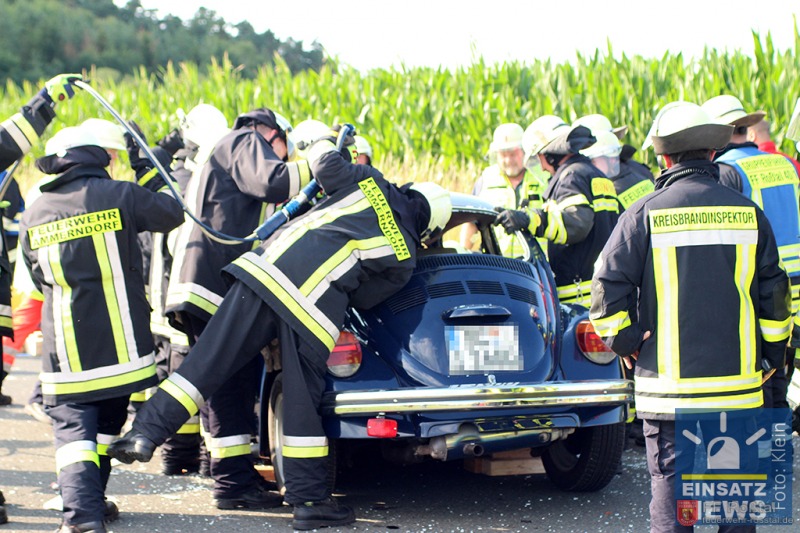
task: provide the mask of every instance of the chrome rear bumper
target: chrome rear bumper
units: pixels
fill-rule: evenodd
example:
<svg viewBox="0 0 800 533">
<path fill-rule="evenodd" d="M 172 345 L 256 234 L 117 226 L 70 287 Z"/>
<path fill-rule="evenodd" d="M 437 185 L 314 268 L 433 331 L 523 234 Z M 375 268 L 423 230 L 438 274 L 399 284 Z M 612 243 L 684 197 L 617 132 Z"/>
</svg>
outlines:
<svg viewBox="0 0 800 533">
<path fill-rule="evenodd" d="M 584 381 L 566 381 L 527 385 L 517 384 L 475 385 L 434 388 L 427 387 L 402 389 L 337 392 L 326 393 L 321 404 L 324 415 L 365 416 L 392 413 L 408 413 L 505 409 L 525 407 L 552 407 L 575 406 L 624 405 L 633 401 L 633 382 L 626 380 L 588 380 Z"/>
</svg>

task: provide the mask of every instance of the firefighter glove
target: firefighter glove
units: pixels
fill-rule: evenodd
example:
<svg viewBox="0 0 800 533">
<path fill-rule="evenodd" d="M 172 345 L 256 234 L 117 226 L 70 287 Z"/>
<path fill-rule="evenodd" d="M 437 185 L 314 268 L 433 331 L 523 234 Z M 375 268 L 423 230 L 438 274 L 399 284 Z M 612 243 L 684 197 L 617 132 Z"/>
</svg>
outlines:
<svg viewBox="0 0 800 533">
<path fill-rule="evenodd" d="M 494 209 L 499 212 L 495 220 L 494 224 L 503 226 L 507 235 L 526 228 L 530 225 L 531 220 L 529 215 L 525 211 L 519 210 L 510 210 L 499 208 Z"/>
<path fill-rule="evenodd" d="M 80 74 L 59 74 L 46 82 L 43 93 L 54 104 L 73 97 L 75 93 L 73 82 L 83 79 Z"/>
<path fill-rule="evenodd" d="M 184 142 L 180 130 L 176 128 L 169 133 L 157 142 L 156 144 L 168 152 L 172 156 L 174 156 L 176 152 L 184 147 Z"/>
</svg>

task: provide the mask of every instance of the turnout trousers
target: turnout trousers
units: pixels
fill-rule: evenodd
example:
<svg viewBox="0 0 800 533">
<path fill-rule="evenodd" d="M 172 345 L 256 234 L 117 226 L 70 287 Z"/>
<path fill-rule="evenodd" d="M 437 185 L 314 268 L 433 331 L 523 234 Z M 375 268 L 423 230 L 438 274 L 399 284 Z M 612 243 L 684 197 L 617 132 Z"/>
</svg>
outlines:
<svg viewBox="0 0 800 533">
<path fill-rule="evenodd" d="M 200 415 L 195 415 L 179 428 L 176 433 L 168 438 L 162 446 L 162 459 L 165 469 L 174 469 L 184 468 L 190 472 L 195 472 L 200 468 L 201 456 L 207 452 L 201 448 Z M 163 370 L 157 370 L 160 383 L 179 368 L 188 353 L 188 347 L 171 343 L 167 337 L 156 336 L 161 338 L 156 344 L 160 350 L 165 350 L 167 354 L 163 364 Z"/>
<path fill-rule="evenodd" d="M 650 528 L 651 533 L 690 533 L 694 532 L 694 527 L 680 525 L 677 520 L 677 500 L 675 496 L 676 466 L 676 459 L 679 452 L 676 448 L 675 420 L 663 420 L 643 419 L 643 428 L 645 439 L 648 471 L 651 477 Z M 755 533 L 756 529 L 755 525 L 719 525 L 718 532 L 723 533 Z"/>
<path fill-rule="evenodd" d="M 86 403 L 68 403 L 44 408 L 53 421 L 56 455 L 56 468 L 63 504 L 63 523 L 74 525 L 90 522 L 102 522 L 105 514 L 105 490 L 111 471 L 110 458 L 106 452 L 108 446 L 118 435 L 127 417 L 128 396 Z"/>
<path fill-rule="evenodd" d="M 243 283 L 236 280 L 176 375 L 190 384 L 202 398 L 208 398 L 255 358 L 260 358 L 260 350 L 280 335 L 283 390 L 283 404 L 284 452 L 288 441 L 291 457 L 284 455 L 285 501 L 290 504 L 322 500 L 328 496 L 327 479 L 328 449 L 318 408 L 324 385 L 325 360 L 306 346 L 271 308 Z M 143 406 L 134 422 L 134 428 L 159 445 L 188 419 L 190 414 L 185 406 L 162 388 Z"/>
<path fill-rule="evenodd" d="M 214 498 L 235 498 L 253 488 L 259 481 L 259 475 L 255 469 L 250 445 L 251 437 L 255 432 L 255 402 L 260 381 L 262 360 L 259 349 L 247 351 L 237 344 L 226 342 L 228 348 L 216 354 L 216 358 L 229 358 L 241 362 L 242 366 L 236 370 L 214 391 L 200 410 L 200 416 L 204 429 L 205 445 L 210 457 L 210 472 L 214 482 Z M 190 353 L 194 350 L 200 337 L 208 326 L 208 322 L 187 313 L 188 323 L 187 334 L 190 344 Z M 223 329 L 210 330 L 208 336 L 214 335 L 228 342 L 238 329 L 236 322 L 231 322 Z M 198 358 L 186 358 L 180 366 L 198 364 Z M 207 367 L 205 371 L 213 373 L 216 369 Z"/>
</svg>

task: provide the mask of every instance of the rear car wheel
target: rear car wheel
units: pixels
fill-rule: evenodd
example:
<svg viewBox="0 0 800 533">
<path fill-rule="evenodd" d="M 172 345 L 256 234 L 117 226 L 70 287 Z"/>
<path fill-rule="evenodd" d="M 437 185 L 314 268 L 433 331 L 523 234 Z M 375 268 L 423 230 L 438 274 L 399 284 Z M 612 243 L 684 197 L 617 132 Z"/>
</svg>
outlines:
<svg viewBox="0 0 800 533">
<path fill-rule="evenodd" d="M 283 430 L 283 384 L 282 373 L 275 378 L 271 386 L 268 413 L 268 433 L 270 448 L 270 457 L 278 490 L 282 493 L 285 491 L 285 476 L 283 464 L 282 442 Z M 327 477 L 328 489 L 333 493 L 336 475 L 336 450 L 335 441 L 329 440 L 329 456 Z"/>
<path fill-rule="evenodd" d="M 625 435 L 625 423 L 609 425 L 583 428 L 579 429 L 565 440 L 558 441 L 545 450 L 542 455 L 542 461 L 549 479 L 559 488 L 566 491 L 596 491 L 606 487 L 620 467 Z"/>
</svg>

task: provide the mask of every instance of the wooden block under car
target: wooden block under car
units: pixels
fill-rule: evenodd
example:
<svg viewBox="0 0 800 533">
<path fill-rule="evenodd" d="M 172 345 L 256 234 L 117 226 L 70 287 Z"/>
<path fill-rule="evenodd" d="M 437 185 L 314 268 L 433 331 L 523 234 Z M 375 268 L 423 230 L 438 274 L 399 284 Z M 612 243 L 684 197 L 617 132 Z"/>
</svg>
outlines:
<svg viewBox="0 0 800 533">
<path fill-rule="evenodd" d="M 255 468 L 260 475 L 267 481 L 275 482 L 275 476 L 273 466 L 271 465 L 256 464 Z"/>
<path fill-rule="evenodd" d="M 493 476 L 523 475 L 534 474 L 544 474 L 545 472 L 543 465 L 539 457 L 531 457 L 529 449 L 520 449 L 503 452 L 500 452 L 485 456 L 464 459 L 464 468 L 468 471 Z"/>
</svg>

